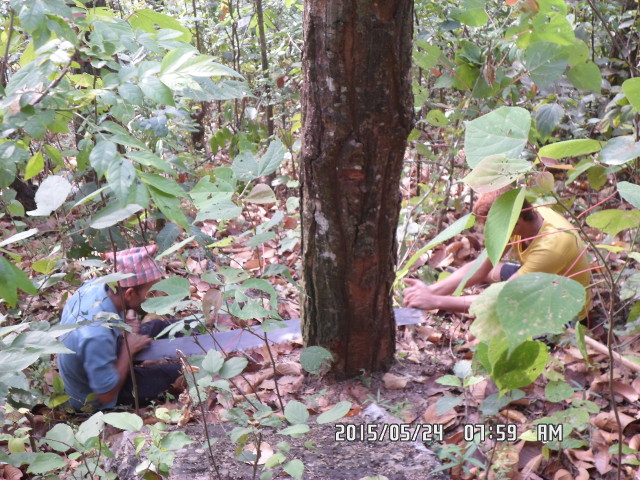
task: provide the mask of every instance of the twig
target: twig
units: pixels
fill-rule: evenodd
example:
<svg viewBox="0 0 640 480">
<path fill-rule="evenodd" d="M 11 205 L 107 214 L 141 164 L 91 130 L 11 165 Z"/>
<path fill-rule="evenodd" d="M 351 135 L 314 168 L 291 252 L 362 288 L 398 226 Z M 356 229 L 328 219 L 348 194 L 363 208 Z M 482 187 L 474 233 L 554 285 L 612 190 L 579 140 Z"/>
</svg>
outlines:
<svg viewBox="0 0 640 480">
<path fill-rule="evenodd" d="M 5 88 L 7 83 L 5 78 L 6 70 L 8 63 L 8 58 L 11 41 L 14 28 L 14 23 L 15 13 L 14 9 L 11 9 L 10 23 L 8 29 L 8 34 L 6 46 L 4 53 L 0 70 L 0 84 Z"/>
<path fill-rule="evenodd" d="M 40 102 L 47 95 L 51 89 L 55 88 L 67 74 L 73 61 L 74 61 L 73 56 L 71 58 L 60 73 L 45 89 L 35 100 L 31 105 L 34 106 Z"/>
</svg>

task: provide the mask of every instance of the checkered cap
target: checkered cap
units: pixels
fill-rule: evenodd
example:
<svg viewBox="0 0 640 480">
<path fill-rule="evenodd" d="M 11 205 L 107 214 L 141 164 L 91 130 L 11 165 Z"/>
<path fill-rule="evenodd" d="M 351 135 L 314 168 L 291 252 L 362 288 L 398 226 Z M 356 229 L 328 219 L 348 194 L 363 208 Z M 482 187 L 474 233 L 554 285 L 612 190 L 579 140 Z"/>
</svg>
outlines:
<svg viewBox="0 0 640 480">
<path fill-rule="evenodd" d="M 117 282 L 123 288 L 133 287 L 161 279 L 163 275 L 161 271 L 156 264 L 152 257 L 156 252 L 158 248 L 156 244 L 119 251 L 115 255 L 118 273 L 131 273 L 135 275 Z M 104 258 L 113 261 L 114 256 L 113 252 L 104 253 Z"/>
</svg>

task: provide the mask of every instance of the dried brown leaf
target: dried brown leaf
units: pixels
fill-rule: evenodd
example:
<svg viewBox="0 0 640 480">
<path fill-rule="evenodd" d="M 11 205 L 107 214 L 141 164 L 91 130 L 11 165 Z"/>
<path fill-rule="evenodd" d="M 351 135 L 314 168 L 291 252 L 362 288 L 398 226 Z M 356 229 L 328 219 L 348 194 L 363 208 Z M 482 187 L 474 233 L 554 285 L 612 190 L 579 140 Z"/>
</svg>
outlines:
<svg viewBox="0 0 640 480">
<path fill-rule="evenodd" d="M 257 463 L 259 465 L 264 465 L 272 455 L 273 457 L 274 451 L 270 444 L 266 442 L 260 442 L 260 454 Z M 244 449 L 245 451 L 257 454 L 257 450 L 254 443 L 248 443 Z M 245 463 L 250 464 L 255 464 L 255 461 L 250 461 L 246 460 Z"/>
<path fill-rule="evenodd" d="M 573 480 L 573 478 L 572 474 L 568 471 L 564 469 L 558 469 L 560 470 L 556 471 L 553 477 L 553 480 Z"/>
<path fill-rule="evenodd" d="M 276 365 L 276 373 L 280 375 L 288 375 L 297 376 L 302 374 L 302 368 L 300 362 L 284 362 Z"/>
<path fill-rule="evenodd" d="M 21 470 L 11 465 L 5 464 L 0 466 L 0 480 L 17 480 L 22 478 L 23 474 Z"/>
<path fill-rule="evenodd" d="M 408 383 L 408 379 L 406 378 L 389 373 L 385 373 L 382 378 L 385 388 L 391 390 L 397 390 L 404 389 Z"/>
</svg>

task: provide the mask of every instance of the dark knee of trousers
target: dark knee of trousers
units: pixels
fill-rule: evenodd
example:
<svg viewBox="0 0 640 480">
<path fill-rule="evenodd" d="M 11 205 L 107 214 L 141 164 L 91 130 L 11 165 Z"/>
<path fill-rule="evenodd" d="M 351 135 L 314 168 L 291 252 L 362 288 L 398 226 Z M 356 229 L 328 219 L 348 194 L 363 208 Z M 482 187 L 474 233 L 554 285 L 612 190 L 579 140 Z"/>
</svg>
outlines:
<svg viewBox="0 0 640 480">
<path fill-rule="evenodd" d="M 177 363 L 166 363 L 157 365 L 134 367 L 137 388 L 138 392 L 139 404 L 144 407 L 165 393 L 171 386 L 181 376 L 181 365 Z M 134 400 L 133 383 L 129 375 L 118 396 L 117 404 L 122 405 L 134 405 Z"/>
</svg>

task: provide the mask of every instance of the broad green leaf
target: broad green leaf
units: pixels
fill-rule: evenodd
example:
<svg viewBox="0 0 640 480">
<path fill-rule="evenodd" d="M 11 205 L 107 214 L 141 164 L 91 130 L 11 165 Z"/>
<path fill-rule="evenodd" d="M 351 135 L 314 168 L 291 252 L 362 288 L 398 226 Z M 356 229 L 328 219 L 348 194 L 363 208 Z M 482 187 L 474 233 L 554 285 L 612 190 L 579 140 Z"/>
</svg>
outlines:
<svg viewBox="0 0 640 480">
<path fill-rule="evenodd" d="M 333 422 L 339 419 L 344 417 L 350 411 L 352 403 L 347 401 L 342 401 L 335 405 L 334 407 L 318 416 L 317 420 L 316 420 L 318 424 L 324 424 Z"/>
<path fill-rule="evenodd" d="M 102 417 L 104 422 L 122 430 L 135 431 L 139 431 L 143 425 L 143 421 L 141 417 L 135 414 L 124 412 L 115 412 L 111 413 L 107 413 Z"/>
<path fill-rule="evenodd" d="M 175 180 L 151 173 L 140 173 L 139 175 L 142 181 L 150 185 L 166 194 L 178 197 L 182 197 L 186 196 L 186 193 L 182 187 Z"/>
<path fill-rule="evenodd" d="M 134 29 L 139 29 L 151 33 L 157 33 L 157 27 L 164 29 L 170 29 L 175 30 L 181 33 L 181 35 L 175 39 L 188 44 L 191 40 L 192 36 L 188 28 L 184 27 L 180 21 L 170 16 L 162 14 L 150 9 L 142 9 L 140 10 L 136 10 L 129 18 L 129 22 Z"/>
<path fill-rule="evenodd" d="M 37 205 L 37 209 L 26 213 L 31 216 L 47 216 L 59 208 L 64 203 L 72 188 L 71 184 L 63 177 L 55 175 L 50 175 L 40 185 L 35 195 L 35 200 Z"/>
<path fill-rule="evenodd" d="M 217 375 L 224 363 L 224 358 L 220 352 L 216 350 L 209 350 L 206 355 L 202 362 L 202 369 L 207 373 L 211 375 Z"/>
<path fill-rule="evenodd" d="M 69 425 L 62 423 L 58 423 L 46 433 L 44 441 L 47 445 L 56 451 L 61 452 L 65 452 L 74 447 L 75 442 L 75 438 L 73 430 Z"/>
<path fill-rule="evenodd" d="M 286 461 L 286 457 L 281 453 L 277 452 L 267 459 L 265 466 L 266 469 L 271 469 L 279 465 L 280 465 Z"/>
<path fill-rule="evenodd" d="M 563 107 L 558 104 L 555 103 L 551 104 L 544 104 L 537 108 L 534 113 L 535 123 L 537 130 L 543 138 L 548 137 L 558 125 L 565 113 Z"/>
<path fill-rule="evenodd" d="M 222 200 L 224 201 L 217 202 L 207 206 L 201 206 L 201 210 L 196 214 L 196 222 L 199 222 L 207 220 L 226 220 L 238 217 L 242 211 L 242 208 L 233 203 L 231 200 Z"/>
<path fill-rule="evenodd" d="M 27 473 L 38 474 L 52 473 L 55 471 L 66 467 L 67 465 L 64 458 L 54 453 L 37 453 L 34 460 L 29 465 L 27 469 Z"/>
<path fill-rule="evenodd" d="M 306 406 L 301 402 L 294 400 L 290 400 L 285 407 L 284 412 L 285 417 L 289 423 L 294 424 L 305 424 L 309 417 L 309 414 Z"/>
<path fill-rule="evenodd" d="M 640 76 L 635 78 L 628 79 L 622 83 L 622 90 L 632 106 L 634 111 L 636 112 L 640 111 Z"/>
<path fill-rule="evenodd" d="M 467 184 L 472 188 L 479 193 L 485 193 L 497 190 L 510 184 L 532 168 L 529 161 L 521 159 L 508 158 L 501 154 L 497 154 L 488 156 L 481 160 L 463 180 Z"/>
<path fill-rule="evenodd" d="M 558 403 L 568 399 L 572 397 L 574 393 L 574 389 L 570 385 L 564 381 L 550 381 L 545 387 L 545 396 L 548 401 L 554 403 Z"/>
<path fill-rule="evenodd" d="M 434 126 L 439 127 L 447 126 L 449 122 L 447 118 L 441 110 L 435 109 L 429 111 L 426 117 L 426 119 L 430 124 Z"/>
<path fill-rule="evenodd" d="M 22 349 L 29 352 L 38 353 L 39 355 L 48 354 L 73 353 L 73 352 L 51 334 L 43 331 L 32 331 L 22 333 L 15 338 L 11 344 L 11 348 L 15 348 Z"/>
<path fill-rule="evenodd" d="M 186 245 L 194 241 L 196 237 L 193 235 L 188 237 L 180 242 L 171 246 L 155 257 L 156 261 L 175 252 L 179 250 Z M 176 224 L 171 224 L 174 225 Z"/>
<path fill-rule="evenodd" d="M 0 257 L 0 297 L 12 308 L 16 306 L 18 293 L 17 292 L 18 288 L 28 293 L 33 295 L 37 294 L 37 290 L 27 275 L 15 265 L 3 257 Z"/>
<path fill-rule="evenodd" d="M 283 468 L 284 472 L 286 473 L 295 479 L 302 479 L 304 472 L 304 466 L 303 462 L 297 459 L 293 459 L 286 464 Z"/>
<path fill-rule="evenodd" d="M 91 222 L 89 227 L 96 229 L 101 229 L 110 227 L 129 217 L 144 208 L 142 206 L 135 204 L 131 204 L 119 209 L 117 204 L 113 204 L 98 212 Z"/>
<path fill-rule="evenodd" d="M 520 214 L 525 197 L 525 189 L 514 189 L 506 192 L 499 197 L 492 205 L 486 221 L 485 232 L 485 244 L 490 261 L 494 266 L 498 264 L 504 252 Z"/>
<path fill-rule="evenodd" d="M 532 81 L 540 88 L 545 88 L 551 85 L 561 77 L 568 64 L 568 52 L 556 44 L 548 42 L 537 42 L 527 47 L 524 53 L 523 61 L 528 71 Z"/>
<path fill-rule="evenodd" d="M 9 349 L 0 351 L 0 376 L 7 374 L 13 374 L 28 367 L 37 361 L 41 356 L 37 353 L 26 352 L 20 349 L 16 351 Z M 3 295 L 1 291 L 0 295 Z"/>
<path fill-rule="evenodd" d="M 463 400 L 462 396 L 445 395 L 439 399 L 436 403 L 436 413 L 441 416 L 448 412 L 450 410 L 462 404 Z"/>
<path fill-rule="evenodd" d="M 414 51 L 413 53 L 414 63 L 419 67 L 425 70 L 428 70 L 436 66 L 442 53 L 440 48 L 436 45 L 432 45 L 423 40 L 417 40 L 415 45 L 423 51 Z"/>
<path fill-rule="evenodd" d="M 290 426 L 278 431 L 278 434 L 291 436 L 293 438 L 300 438 L 310 431 L 310 427 L 305 424 L 297 424 Z"/>
<path fill-rule="evenodd" d="M 436 383 L 446 386 L 461 387 L 462 383 L 461 379 L 454 375 L 444 375 L 436 380 Z"/>
<path fill-rule="evenodd" d="M 480 27 L 486 25 L 490 19 L 485 11 L 485 1 L 481 0 L 464 0 L 461 5 L 461 8 L 454 8 L 451 13 L 451 17 L 461 23 L 471 27 Z"/>
<path fill-rule="evenodd" d="M 306 371 L 313 374 L 318 374 L 333 361 L 333 355 L 325 348 L 317 346 L 309 346 L 311 347 L 304 348 L 300 356 L 300 361 L 303 368 Z"/>
<path fill-rule="evenodd" d="M 93 437 L 99 436 L 103 429 L 104 425 L 103 416 L 103 412 L 97 412 L 88 419 L 83 422 L 80 426 L 76 434 L 76 438 L 78 442 L 83 445 L 87 443 L 87 441 Z"/>
<path fill-rule="evenodd" d="M 162 81 L 157 78 L 152 76 L 149 76 L 142 79 L 140 86 L 145 96 L 160 105 L 175 106 L 171 89 L 165 85 Z"/>
<path fill-rule="evenodd" d="M 34 155 L 30 158 L 25 168 L 25 172 L 24 181 L 28 180 L 39 174 L 44 168 L 44 158 L 42 152 L 39 151 Z"/>
<path fill-rule="evenodd" d="M 587 224 L 592 227 L 597 228 L 608 235 L 612 237 L 622 231 L 640 226 L 640 211 L 636 210 L 626 210 L 610 209 L 597 212 L 588 216 L 586 220 Z"/>
<path fill-rule="evenodd" d="M 190 230 L 189 225 L 190 223 L 183 211 L 180 199 L 174 196 L 165 194 L 165 193 L 152 186 L 149 186 L 149 192 L 155 204 L 166 217 L 188 231 Z"/>
<path fill-rule="evenodd" d="M 470 327 L 470 332 L 482 342 L 488 342 L 492 339 L 498 337 L 504 337 L 505 333 L 498 316 L 497 309 L 498 296 L 506 284 L 505 282 L 499 282 L 491 285 L 482 292 L 473 302 L 470 307 L 469 313 L 476 317 Z"/>
<path fill-rule="evenodd" d="M 548 356 L 546 344 L 536 341 L 526 341 L 518 346 L 510 355 L 505 351 L 500 359 L 495 365 L 491 376 L 502 393 L 515 389 L 529 385 L 540 375 L 546 366 Z"/>
<path fill-rule="evenodd" d="M 640 209 L 640 186 L 629 182 L 624 181 L 618 183 L 617 186 L 618 191 L 623 199 L 628 202 L 636 208 Z M 0 247 L 4 244 L 0 243 Z"/>
<path fill-rule="evenodd" d="M 592 62 L 585 62 L 576 65 L 570 69 L 567 75 L 568 78 L 575 87 L 582 90 L 589 90 L 598 93 L 600 92 L 602 79 L 600 70 L 596 64 Z"/>
<path fill-rule="evenodd" d="M 475 217 L 471 214 L 467 214 L 456 221 L 433 238 L 427 245 L 423 247 L 411 257 L 403 267 L 396 273 L 396 283 L 406 276 L 412 266 L 425 252 L 450 239 L 467 229 L 472 227 L 475 222 Z"/>
<path fill-rule="evenodd" d="M 160 440 L 160 445 L 159 445 L 161 449 L 170 451 L 179 450 L 195 442 L 184 432 L 180 431 L 175 431 L 168 434 Z"/>
<path fill-rule="evenodd" d="M 488 156 L 501 154 L 508 158 L 518 158 L 523 151 L 528 139 L 531 121 L 530 113 L 522 107 L 501 107 L 493 112 L 466 123 L 464 148 L 468 165 L 473 168 Z"/>
<path fill-rule="evenodd" d="M 174 173 L 173 169 L 166 161 L 154 154 L 150 152 L 146 151 L 139 151 L 135 152 L 128 152 L 125 156 L 130 159 L 144 166 L 150 166 L 158 169 L 167 173 Z"/>
<path fill-rule="evenodd" d="M 107 140 L 103 140 L 96 143 L 96 144 L 91 151 L 89 158 L 91 165 L 98 174 L 99 177 L 104 176 L 110 166 L 116 159 L 118 155 L 116 143 Z"/>
<path fill-rule="evenodd" d="M 143 93 L 139 86 L 132 83 L 125 83 L 118 86 L 118 92 L 121 97 L 127 102 L 133 105 L 140 106 L 144 105 Z"/>
<path fill-rule="evenodd" d="M 556 160 L 568 157 L 574 157 L 594 153 L 601 150 L 603 143 L 597 140 L 585 139 L 577 139 L 575 140 L 568 140 L 547 145 L 541 148 L 538 153 L 540 157 L 548 157 Z"/>
<path fill-rule="evenodd" d="M 219 373 L 221 377 L 226 379 L 234 377 L 240 374 L 246 367 L 248 363 L 247 359 L 243 357 L 233 357 L 225 361 Z"/>
<path fill-rule="evenodd" d="M 608 165 L 623 165 L 639 157 L 640 157 L 640 141 L 636 142 L 633 135 L 613 137 L 603 146 L 599 156 L 600 161 Z"/>
<path fill-rule="evenodd" d="M 275 194 L 270 186 L 266 184 L 257 184 L 252 190 L 245 198 L 246 202 L 257 204 L 268 204 L 275 203 L 277 200 Z"/>
<path fill-rule="evenodd" d="M 29 238 L 37 234 L 39 230 L 37 228 L 33 228 L 16 234 L 0 242 L 0 247 L 1 247 Z"/>
<path fill-rule="evenodd" d="M 143 310 L 150 313 L 155 313 L 159 315 L 163 315 L 171 313 L 173 308 L 182 300 L 190 295 L 190 284 L 188 279 L 176 277 L 161 280 L 161 281 L 153 285 L 150 290 L 160 291 L 166 293 L 166 296 L 153 297 L 146 300 L 142 305 Z"/>
<path fill-rule="evenodd" d="M 574 319 L 583 307 L 586 299 L 586 294 L 584 286 L 574 280 L 562 276 L 545 273 L 529 273 L 508 281 L 499 294 L 497 308 L 498 315 L 511 349 L 532 337 L 549 333 L 556 334 L 562 332 L 566 323 Z"/>
<path fill-rule="evenodd" d="M 129 160 L 120 157 L 110 165 L 107 172 L 107 178 L 109 186 L 114 193 L 119 202 L 120 205 L 126 205 L 130 190 L 130 188 L 136 176 L 136 172 L 135 169 Z"/>
</svg>

